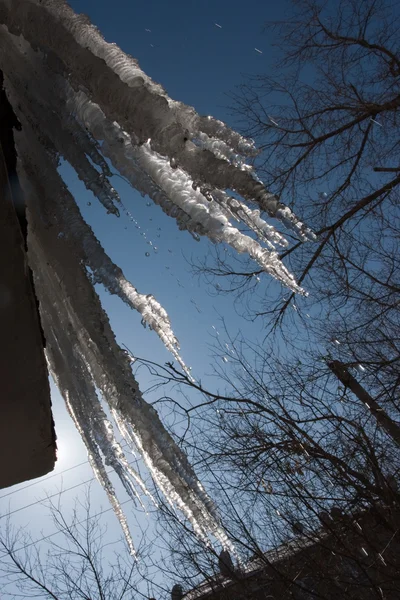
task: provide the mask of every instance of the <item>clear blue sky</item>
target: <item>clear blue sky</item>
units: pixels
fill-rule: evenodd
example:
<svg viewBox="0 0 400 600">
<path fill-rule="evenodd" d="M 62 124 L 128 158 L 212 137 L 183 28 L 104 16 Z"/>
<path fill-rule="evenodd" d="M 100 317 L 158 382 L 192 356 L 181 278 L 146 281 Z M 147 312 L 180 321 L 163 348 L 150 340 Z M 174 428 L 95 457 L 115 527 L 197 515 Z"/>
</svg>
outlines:
<svg viewBox="0 0 400 600">
<path fill-rule="evenodd" d="M 242 81 L 245 74 L 267 72 L 271 67 L 273 52 L 271 41 L 263 30 L 264 21 L 282 18 L 289 2 L 221 0 L 151 0 L 136 2 L 129 0 L 69 0 L 76 12 L 85 12 L 99 28 L 107 40 L 115 42 L 124 50 L 139 59 L 141 67 L 155 80 L 163 84 L 170 96 L 194 106 L 199 113 L 212 115 L 234 125 L 227 109 L 230 101 L 226 94 Z M 127 208 L 140 225 L 138 230 L 125 214 L 119 219 L 106 213 L 66 165 L 62 171 L 86 218 L 114 261 L 120 265 L 128 279 L 143 293 L 152 293 L 168 311 L 175 332 L 180 340 L 184 360 L 191 366 L 196 377 L 201 377 L 210 372 L 213 325 L 219 328 L 218 315 L 223 315 L 232 333 L 241 328 L 247 336 L 256 336 L 260 331 L 260 324 L 249 324 L 240 319 L 234 310 L 232 298 L 211 296 L 205 284 L 200 285 L 190 274 L 187 259 L 204 256 L 210 245 L 206 239 L 197 244 L 188 233 L 179 231 L 174 221 L 164 215 L 159 208 L 140 196 L 120 179 L 114 178 L 113 182 Z M 134 354 L 163 363 L 171 359 L 155 334 L 142 328 L 139 315 L 134 313 L 119 300 L 100 291 L 102 302 L 108 312 L 119 342 L 127 345 Z M 86 460 L 85 450 L 66 413 L 59 395 L 53 387 L 54 414 L 61 455 L 55 473 L 60 472 Z M 12 511 L 54 492 L 61 482 L 61 475 L 25 488 L 25 483 L 12 489 L 0 491 L 0 511 L 4 514 L 10 501 Z M 29 525 L 33 536 L 38 538 L 53 531 L 42 506 L 35 505 L 14 514 L 15 523 Z M 90 467 L 85 464 L 63 474 L 63 488 L 77 485 L 91 477 Z M 108 508 L 106 497 L 96 483 L 93 489 L 94 505 Z M 108 513 L 109 535 L 116 539 L 121 535 L 116 520 Z M 62 495 L 67 507 L 83 486 Z M 132 528 L 135 535 L 134 510 L 132 514 Z M 156 253 L 148 242 L 159 248 Z M 258 291 L 263 294 L 263 280 Z M 144 377 L 141 385 L 147 386 Z M 202 312 L 197 311 L 194 301 Z"/>
</svg>

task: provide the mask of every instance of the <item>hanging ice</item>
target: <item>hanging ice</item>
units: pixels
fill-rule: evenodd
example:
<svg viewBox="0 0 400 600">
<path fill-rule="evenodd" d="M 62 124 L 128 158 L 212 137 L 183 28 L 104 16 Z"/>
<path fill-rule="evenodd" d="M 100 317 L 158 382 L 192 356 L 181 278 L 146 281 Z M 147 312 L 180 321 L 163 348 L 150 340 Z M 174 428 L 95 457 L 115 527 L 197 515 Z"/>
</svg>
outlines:
<svg viewBox="0 0 400 600">
<path fill-rule="evenodd" d="M 141 70 L 137 62 L 113 44 L 107 43 L 85 17 L 77 14 L 62 0 L 0 0 L 0 66 L 5 76 L 5 90 L 23 129 L 16 136 L 19 176 L 26 197 L 29 224 L 28 245 L 29 260 L 33 270 L 47 345 L 48 362 L 88 451 L 95 473 L 105 488 L 133 552 L 133 546 L 126 521 L 104 465 L 112 465 L 132 499 L 149 493 L 143 481 L 126 461 L 99 399 L 100 394 L 125 440 L 140 451 L 152 477 L 171 503 L 179 507 L 202 539 L 211 533 L 219 538 L 224 547 L 228 544 L 214 507 L 184 455 L 162 425 L 155 410 L 144 401 L 132 374 L 130 358 L 117 344 L 93 286 L 99 282 L 141 314 L 144 323 L 154 330 L 186 371 L 166 312 L 153 296 L 140 294 L 105 253 L 56 170 L 61 156 L 69 162 L 85 185 L 112 215 L 118 216 L 123 205 L 109 178 L 113 177 L 106 159 L 143 195 L 147 194 L 167 214 L 176 219 L 180 229 L 186 229 L 197 239 L 200 234 L 217 243 L 223 242 L 252 258 L 268 273 L 294 292 L 303 292 L 279 258 L 276 247 L 288 245 L 284 236 L 262 218 L 260 209 L 295 233 L 302 241 L 315 238 L 312 232 L 258 180 L 247 160 L 257 152 L 253 142 L 245 139 L 216 118 L 199 116 L 194 109 L 173 100 Z M 252 231 L 251 237 L 240 230 L 241 224 Z"/>
</svg>

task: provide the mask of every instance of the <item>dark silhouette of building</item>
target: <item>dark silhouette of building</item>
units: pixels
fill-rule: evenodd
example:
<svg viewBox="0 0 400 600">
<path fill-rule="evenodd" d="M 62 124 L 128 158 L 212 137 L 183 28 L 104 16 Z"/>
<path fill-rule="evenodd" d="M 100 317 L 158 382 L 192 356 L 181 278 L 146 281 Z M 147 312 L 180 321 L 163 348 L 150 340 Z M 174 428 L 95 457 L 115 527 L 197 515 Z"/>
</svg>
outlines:
<svg viewBox="0 0 400 600">
<path fill-rule="evenodd" d="M 361 600 L 400 600 L 400 513 L 398 500 L 391 506 L 370 508 L 349 516 L 341 514 L 326 520 L 319 531 L 313 534 L 297 533 L 293 540 L 252 560 L 230 577 L 218 576 L 200 585 L 186 594 L 185 600 L 290 600 L 338 600 L 342 599 Z"/>
<path fill-rule="evenodd" d="M 26 249 L 27 227 L 22 193 L 19 187 L 16 169 L 16 154 L 13 136 L 13 127 L 19 128 L 19 124 L 3 90 L 3 75 L 0 71 L 0 328 L 1 334 L 0 367 L 1 394 L 0 399 L 1 414 L 0 425 L 0 489 L 46 474 L 54 468 L 56 457 L 56 446 L 47 370 L 43 349 L 44 341 L 33 284 L 32 275 L 28 263 Z"/>
</svg>

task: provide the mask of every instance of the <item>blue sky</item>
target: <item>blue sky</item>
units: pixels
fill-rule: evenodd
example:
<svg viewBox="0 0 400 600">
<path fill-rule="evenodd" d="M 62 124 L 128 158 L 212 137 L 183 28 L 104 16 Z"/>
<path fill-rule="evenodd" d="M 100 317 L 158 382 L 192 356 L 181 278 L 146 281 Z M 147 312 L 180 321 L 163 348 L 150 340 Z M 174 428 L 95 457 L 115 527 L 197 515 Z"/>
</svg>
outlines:
<svg viewBox="0 0 400 600">
<path fill-rule="evenodd" d="M 263 30 L 264 21 L 282 18 L 288 2 L 220 0 L 186 0 L 134 2 L 130 0 L 69 0 L 76 12 L 86 12 L 108 41 L 113 41 L 138 59 L 142 68 L 155 80 L 163 84 L 170 96 L 194 106 L 200 114 L 210 114 L 234 125 L 228 109 L 230 101 L 226 94 L 243 81 L 243 75 L 270 71 L 274 53 L 269 37 Z M 143 198 L 117 177 L 112 179 L 127 209 L 138 222 L 139 230 L 124 213 L 120 219 L 107 215 L 102 207 L 77 179 L 68 166 L 63 166 L 62 172 L 82 211 L 113 260 L 120 265 L 128 279 L 143 293 L 152 293 L 168 311 L 175 332 L 180 340 L 183 358 L 193 369 L 194 376 L 203 378 L 212 371 L 210 346 L 222 315 L 232 333 L 240 329 L 252 339 L 260 333 L 260 323 L 250 324 L 241 319 L 234 310 L 233 298 L 213 295 L 212 290 L 191 275 L 188 260 L 206 255 L 209 249 L 209 241 L 195 242 L 188 233 L 179 231 L 175 223 L 147 198 Z M 80 463 L 84 464 L 60 475 L 38 481 L 27 489 L 25 484 L 0 492 L 0 511 L 15 510 L 55 492 L 62 482 L 64 488 L 77 485 L 91 477 L 90 466 L 85 463 L 86 452 L 66 412 L 59 394 L 52 386 L 52 394 L 60 454 L 54 475 Z M 99 290 L 103 304 L 108 312 L 119 342 L 127 345 L 135 355 L 162 363 L 172 359 L 155 334 L 142 328 L 139 315 L 134 313 L 119 300 Z M 37 504 L 14 514 L 15 523 L 30 527 L 36 539 L 53 531 L 42 505 Z M 93 506 L 108 508 L 106 497 L 97 484 L 93 486 Z M 110 536 L 116 539 L 120 536 L 119 526 L 111 514 L 107 513 Z M 82 487 L 63 493 L 63 499 L 67 508 Z M 145 518 L 129 510 L 134 528 L 134 519 Z M 144 375 L 141 379 L 142 388 L 147 387 Z M 263 280 L 258 291 L 263 294 Z"/>
</svg>

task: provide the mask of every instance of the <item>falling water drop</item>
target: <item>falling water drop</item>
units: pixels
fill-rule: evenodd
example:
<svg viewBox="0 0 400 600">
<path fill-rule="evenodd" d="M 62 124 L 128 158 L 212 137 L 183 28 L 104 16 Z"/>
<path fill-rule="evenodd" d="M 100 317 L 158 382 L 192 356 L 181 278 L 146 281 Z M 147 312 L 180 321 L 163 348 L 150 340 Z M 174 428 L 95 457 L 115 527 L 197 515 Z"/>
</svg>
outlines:
<svg viewBox="0 0 400 600">
<path fill-rule="evenodd" d="M 146 202 L 146 206 L 149 207 L 151 207 L 152 203 L 150 202 Z"/>
<path fill-rule="evenodd" d="M 223 362 L 228 363 L 228 358 L 225 356 L 222 357 Z"/>
<path fill-rule="evenodd" d="M 87 202 L 87 206 L 91 206 L 92 203 L 89 201 Z"/>
<path fill-rule="evenodd" d="M 150 253 L 149 252 L 145 252 L 145 256 L 148 257 L 150 257 Z"/>
</svg>

